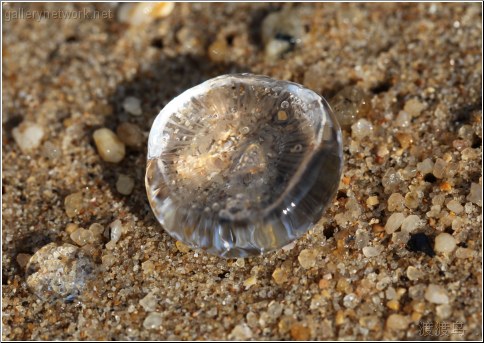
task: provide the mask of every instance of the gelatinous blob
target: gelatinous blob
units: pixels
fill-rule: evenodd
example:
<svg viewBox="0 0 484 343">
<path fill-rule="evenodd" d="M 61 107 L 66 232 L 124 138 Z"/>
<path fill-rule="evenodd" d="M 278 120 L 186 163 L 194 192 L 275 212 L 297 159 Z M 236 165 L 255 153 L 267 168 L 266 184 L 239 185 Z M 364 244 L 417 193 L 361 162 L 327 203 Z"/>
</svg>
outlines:
<svg viewBox="0 0 484 343">
<path fill-rule="evenodd" d="M 248 74 L 219 76 L 188 90 L 171 101 L 155 119 L 149 136 L 146 184 L 149 201 L 156 217 L 170 235 L 192 247 L 204 249 L 211 253 L 226 257 L 241 257 L 260 254 L 282 247 L 303 234 L 320 218 L 323 210 L 331 201 L 339 183 L 342 166 L 342 152 L 340 128 L 326 101 L 314 92 L 297 84 Z"/>
</svg>

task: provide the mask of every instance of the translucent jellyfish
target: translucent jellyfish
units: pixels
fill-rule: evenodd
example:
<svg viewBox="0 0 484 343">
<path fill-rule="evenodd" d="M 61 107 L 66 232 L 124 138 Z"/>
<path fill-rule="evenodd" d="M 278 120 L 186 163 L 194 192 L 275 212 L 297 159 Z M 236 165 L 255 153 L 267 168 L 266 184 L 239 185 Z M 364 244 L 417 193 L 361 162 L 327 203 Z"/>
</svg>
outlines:
<svg viewBox="0 0 484 343">
<path fill-rule="evenodd" d="M 146 186 L 150 205 L 157 219 L 171 236 L 194 248 L 200 248 L 222 257 L 242 257 L 261 254 L 280 248 L 304 234 L 321 218 L 323 211 L 332 200 L 338 187 L 342 168 L 342 147 L 340 127 L 326 101 L 314 92 L 297 84 L 249 74 L 236 74 L 216 77 L 186 91 L 171 101 L 155 119 L 149 135 Z"/>
</svg>

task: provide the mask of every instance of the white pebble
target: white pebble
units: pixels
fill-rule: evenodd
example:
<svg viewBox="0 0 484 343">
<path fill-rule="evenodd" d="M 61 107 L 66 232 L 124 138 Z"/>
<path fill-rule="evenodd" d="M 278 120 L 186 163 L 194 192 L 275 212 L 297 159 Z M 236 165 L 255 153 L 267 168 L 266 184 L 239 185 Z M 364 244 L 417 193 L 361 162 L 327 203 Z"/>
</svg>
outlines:
<svg viewBox="0 0 484 343">
<path fill-rule="evenodd" d="M 371 123 L 368 120 L 364 119 L 360 119 L 355 123 L 351 126 L 352 132 L 352 137 L 357 138 L 355 139 L 360 140 L 364 138 L 364 137 L 371 136 L 373 132 L 373 127 Z"/>
<path fill-rule="evenodd" d="M 116 263 L 116 257 L 110 253 L 104 254 L 101 258 L 102 265 L 107 269 Z"/>
<path fill-rule="evenodd" d="M 432 303 L 439 304 L 445 304 L 449 303 L 449 297 L 448 299 L 447 291 L 442 287 L 438 285 L 434 284 L 429 284 L 425 292 L 424 296 L 426 300 Z"/>
<path fill-rule="evenodd" d="M 449 253 L 453 251 L 456 247 L 456 242 L 453 236 L 447 233 L 440 233 L 435 239 L 435 245 L 434 247 L 435 251 L 443 253 Z"/>
<path fill-rule="evenodd" d="M 118 177 L 116 184 L 116 188 L 119 193 L 124 195 L 128 195 L 132 193 L 134 186 L 134 180 L 130 177 L 126 175 L 122 174 L 121 173 Z"/>
<path fill-rule="evenodd" d="M 411 232 L 418 228 L 420 225 L 420 218 L 416 215 L 410 215 L 404 219 L 401 225 L 401 229 L 404 231 Z"/>
<path fill-rule="evenodd" d="M 459 214 L 463 212 L 464 208 L 459 202 L 455 200 L 451 200 L 446 206 L 447 206 L 447 208 L 456 214 Z"/>
<path fill-rule="evenodd" d="M 72 241 L 74 241 L 77 245 L 82 246 L 92 242 L 93 240 L 93 236 L 91 231 L 82 228 L 78 228 L 77 230 L 72 233 L 71 233 L 70 237 Z"/>
<path fill-rule="evenodd" d="M 391 212 L 400 211 L 402 211 L 404 208 L 405 199 L 404 198 L 400 193 L 392 193 L 388 199 L 387 203 L 388 205 L 387 209 Z"/>
<path fill-rule="evenodd" d="M 146 312 L 151 312 L 155 311 L 158 303 L 158 301 L 156 297 L 153 293 L 149 292 L 144 298 L 139 301 L 139 303 L 143 308 Z"/>
<path fill-rule="evenodd" d="M 111 232 L 110 237 L 112 242 L 116 243 L 120 239 L 123 229 L 123 227 L 121 222 L 119 219 L 110 224 Z"/>
<path fill-rule="evenodd" d="M 437 306 L 436 307 L 436 312 L 439 318 L 444 319 L 449 318 L 452 313 L 452 307 L 448 304 L 442 304 Z"/>
<path fill-rule="evenodd" d="M 406 274 L 409 279 L 410 280 L 412 281 L 417 280 L 423 276 L 424 275 L 423 272 L 422 272 L 413 266 L 409 266 L 407 269 Z"/>
<path fill-rule="evenodd" d="M 240 341 L 241 340 L 247 340 L 251 339 L 253 334 L 251 330 L 248 326 L 248 325 L 244 323 L 245 324 L 236 325 L 229 335 L 229 339 L 234 340 Z"/>
<path fill-rule="evenodd" d="M 314 267 L 316 263 L 317 252 L 314 250 L 307 249 L 303 249 L 300 253 L 298 257 L 299 262 L 301 266 L 305 269 L 308 269 Z"/>
<path fill-rule="evenodd" d="M 355 308 L 358 304 L 360 300 L 354 293 L 349 293 L 351 294 L 347 294 L 343 299 L 343 305 L 347 308 Z"/>
<path fill-rule="evenodd" d="M 482 187 L 480 184 L 476 183 L 472 183 L 469 195 L 467 196 L 467 200 L 479 206 L 482 206 Z"/>
<path fill-rule="evenodd" d="M 369 236 L 367 231 L 363 229 L 357 229 L 355 236 L 355 244 L 358 249 L 362 249 L 368 245 L 369 240 Z"/>
<path fill-rule="evenodd" d="M 399 127 L 407 127 L 410 125 L 411 117 L 408 113 L 404 111 L 400 111 L 395 121 L 395 125 Z"/>
<path fill-rule="evenodd" d="M 381 249 L 380 249 L 376 247 L 367 246 L 362 249 L 362 251 L 365 257 L 369 257 L 368 258 L 377 256 L 381 253 Z"/>
<path fill-rule="evenodd" d="M 146 329 L 156 329 L 160 327 L 162 323 L 163 318 L 161 314 L 156 312 L 152 312 L 148 314 L 143 323 L 143 327 Z"/>
<path fill-rule="evenodd" d="M 141 103 L 139 99 L 135 97 L 130 96 L 126 98 L 125 98 L 123 102 L 123 108 L 129 113 L 136 116 L 140 116 L 142 114 Z"/>
<path fill-rule="evenodd" d="M 426 104 L 421 102 L 418 99 L 414 98 L 407 101 L 404 106 L 404 111 L 411 115 L 412 117 L 416 117 L 419 116 L 422 111 L 426 108 Z"/>
<path fill-rule="evenodd" d="M 393 330 L 406 330 L 411 321 L 407 316 L 405 316 L 397 314 L 391 314 L 387 319 L 386 324 L 387 328 Z"/>
<path fill-rule="evenodd" d="M 433 174 L 436 178 L 441 179 L 444 177 L 446 168 L 447 168 L 447 162 L 446 162 L 442 159 L 438 158 L 435 163 L 434 166 L 433 170 Z"/>
<path fill-rule="evenodd" d="M 410 235 L 408 231 L 403 230 L 401 231 L 397 231 L 392 234 L 392 242 L 396 243 L 397 244 L 405 244 L 409 241 L 410 237 Z"/>
<path fill-rule="evenodd" d="M 44 135 L 44 131 L 43 127 L 35 123 L 24 121 L 19 126 L 15 127 L 12 131 L 13 138 L 20 148 L 22 152 L 26 153 L 38 147 L 39 146 Z"/>
<path fill-rule="evenodd" d="M 123 142 L 119 140 L 116 134 L 112 131 L 106 128 L 102 128 L 95 131 L 93 135 L 94 140 L 99 154 L 103 160 L 107 162 L 118 163 L 124 158 L 125 154 L 125 146 Z"/>
<path fill-rule="evenodd" d="M 417 170 L 421 172 L 424 175 L 431 173 L 432 173 L 434 165 L 434 164 L 431 159 L 428 158 L 423 161 L 419 163 L 417 163 Z"/>
<path fill-rule="evenodd" d="M 175 2 L 145 2 L 141 3 L 127 3 L 122 5 L 118 11 L 117 16 L 120 21 L 132 25 L 136 26 L 148 24 L 154 20 L 159 18 L 163 18 L 168 16 L 173 10 L 175 6 Z"/>
<path fill-rule="evenodd" d="M 399 212 L 395 213 L 394 213 L 389 217 L 385 226 L 385 231 L 389 234 L 391 234 L 400 228 L 405 218 L 404 214 Z"/>
</svg>

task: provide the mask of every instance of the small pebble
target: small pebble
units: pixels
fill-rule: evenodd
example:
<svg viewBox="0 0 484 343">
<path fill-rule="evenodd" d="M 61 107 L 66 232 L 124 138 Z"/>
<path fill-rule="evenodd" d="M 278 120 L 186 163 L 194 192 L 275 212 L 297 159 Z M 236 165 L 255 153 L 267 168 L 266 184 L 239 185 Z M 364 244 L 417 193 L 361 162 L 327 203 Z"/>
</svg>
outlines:
<svg viewBox="0 0 484 343">
<path fill-rule="evenodd" d="M 269 304 L 267 312 L 270 316 L 272 319 L 276 319 L 281 316 L 282 313 L 284 309 L 284 306 L 280 303 L 276 301 L 272 301 Z"/>
<path fill-rule="evenodd" d="M 70 235 L 78 229 L 80 227 L 76 224 L 74 223 L 71 223 L 67 224 L 65 231 Z"/>
<path fill-rule="evenodd" d="M 343 311 L 342 310 L 338 310 L 335 317 L 335 324 L 338 325 L 338 326 L 343 324 L 345 320 L 345 316 Z"/>
<path fill-rule="evenodd" d="M 408 192 L 405 196 L 404 202 L 406 207 L 410 209 L 415 209 L 420 206 L 420 199 L 418 193 L 414 191 L 410 191 L 412 192 Z"/>
<path fill-rule="evenodd" d="M 421 223 L 420 218 L 416 215 L 410 215 L 404 219 L 401 225 L 401 230 L 404 231 L 409 232 L 409 233 L 420 227 Z"/>
<path fill-rule="evenodd" d="M 118 219 L 111 223 L 109 226 L 111 230 L 110 229 L 110 234 L 111 242 L 115 242 L 114 243 L 118 242 L 121 237 L 121 235 L 123 231 L 123 227 L 122 222 Z"/>
<path fill-rule="evenodd" d="M 447 233 L 440 233 L 435 239 L 435 243 L 434 247 L 435 251 L 443 253 L 451 253 L 456 247 L 456 243 L 455 238 L 451 235 Z"/>
<path fill-rule="evenodd" d="M 355 123 L 351 126 L 352 132 L 351 130 L 352 138 L 353 136 L 356 140 L 360 140 L 373 134 L 373 126 L 368 120 L 364 119 L 360 119 Z"/>
<path fill-rule="evenodd" d="M 406 316 L 405 316 L 398 314 L 391 314 L 387 319 L 386 323 L 386 327 L 391 330 L 406 330 L 408 327 L 410 323 L 410 319 Z"/>
<path fill-rule="evenodd" d="M 189 246 L 180 241 L 176 241 L 175 244 L 177 249 L 182 253 L 187 253 L 192 249 Z"/>
<path fill-rule="evenodd" d="M 404 210 L 404 197 L 399 193 L 392 193 L 388 199 L 388 211 L 393 212 L 397 211 L 400 212 Z"/>
<path fill-rule="evenodd" d="M 163 319 L 162 315 L 160 313 L 156 312 L 150 312 L 143 322 L 143 326 L 144 328 L 149 330 L 154 329 L 159 329 L 162 323 Z"/>
<path fill-rule="evenodd" d="M 389 217 L 385 226 L 385 231 L 389 234 L 391 234 L 400 228 L 405 218 L 405 216 L 403 213 L 397 212 L 398 213 L 394 213 Z"/>
<path fill-rule="evenodd" d="M 235 264 L 239 267 L 243 268 L 245 265 L 245 259 L 243 258 L 237 258 L 235 262 Z"/>
<path fill-rule="evenodd" d="M 397 132 L 396 137 L 400 145 L 403 149 L 408 149 L 413 142 L 413 138 L 411 134 L 405 133 L 398 133 Z"/>
<path fill-rule="evenodd" d="M 113 254 L 109 253 L 107 253 L 101 257 L 101 261 L 102 265 L 106 268 L 108 268 L 115 264 L 116 260 L 116 258 Z"/>
<path fill-rule="evenodd" d="M 433 172 L 434 164 L 431 159 L 428 158 L 423 161 L 419 163 L 417 163 L 417 170 L 423 175 L 425 175 Z"/>
<path fill-rule="evenodd" d="M 464 211 L 464 207 L 456 200 L 451 200 L 446 206 L 448 209 L 456 214 L 459 214 L 463 212 Z"/>
<path fill-rule="evenodd" d="M 288 280 L 288 274 L 286 270 L 282 268 L 276 268 L 273 273 L 272 276 L 276 284 L 280 285 L 284 283 Z"/>
<path fill-rule="evenodd" d="M 398 189 L 401 184 L 404 180 L 400 171 L 397 171 L 393 168 L 388 168 L 384 175 L 383 176 L 381 181 L 386 193 L 394 193 L 396 189 Z"/>
<path fill-rule="evenodd" d="M 458 247 L 455 254 L 457 258 L 465 259 L 466 258 L 471 258 L 474 256 L 474 252 L 473 250 L 468 248 Z"/>
<path fill-rule="evenodd" d="M 287 113 L 285 111 L 281 110 L 282 111 L 278 111 L 277 117 L 278 121 L 286 121 L 288 118 Z"/>
<path fill-rule="evenodd" d="M 225 39 L 224 38 L 220 38 L 216 40 L 208 47 L 208 55 L 210 60 L 214 62 L 223 62 L 227 57 L 229 53 L 229 48 Z"/>
<path fill-rule="evenodd" d="M 422 272 L 413 266 L 409 266 L 407 269 L 406 274 L 409 280 L 414 281 L 424 276 L 423 272 Z"/>
<path fill-rule="evenodd" d="M 94 240 L 98 240 L 97 241 L 101 240 L 104 232 L 104 228 L 101 224 L 97 223 L 94 223 L 90 225 L 89 230 L 92 233 Z"/>
<path fill-rule="evenodd" d="M 345 130 L 349 129 L 359 118 L 367 117 L 371 109 L 371 96 L 358 86 L 346 86 L 337 93 L 330 101 L 332 107 L 340 125 Z M 321 68 L 318 69 L 318 64 L 314 64 L 307 72 L 307 76 L 305 73 L 305 83 L 309 81 L 309 87 L 314 88 L 321 88 L 321 83 L 324 78 Z M 379 146 L 385 150 L 386 146 Z M 315 71 L 311 69 L 316 67 Z M 384 155 L 378 154 L 379 157 Z M 388 154 L 388 149 L 387 152 L 383 154 Z"/>
<path fill-rule="evenodd" d="M 256 276 L 252 276 L 245 280 L 243 284 L 246 290 L 248 289 L 257 283 L 257 278 Z"/>
<path fill-rule="evenodd" d="M 409 100 L 405 103 L 403 111 L 404 111 L 411 115 L 412 117 L 416 117 L 420 115 L 422 111 L 426 108 L 426 104 L 421 102 L 418 99 L 414 98 Z"/>
<path fill-rule="evenodd" d="M 131 177 L 127 176 L 129 175 L 119 174 L 116 184 L 116 188 L 119 193 L 124 195 L 128 195 L 132 193 L 134 186 L 134 181 Z"/>
<path fill-rule="evenodd" d="M 435 163 L 434 166 L 433 170 L 433 174 L 437 179 L 441 179 L 444 177 L 446 168 L 447 168 L 447 162 L 440 158 L 438 158 Z"/>
<path fill-rule="evenodd" d="M 411 118 L 411 117 L 408 113 L 404 111 L 400 111 L 395 121 L 395 126 L 405 128 L 410 126 Z"/>
<path fill-rule="evenodd" d="M 386 304 L 388 308 L 395 311 L 399 310 L 400 306 L 400 302 L 399 304 L 398 300 L 391 300 L 386 303 L 388 304 Z"/>
<path fill-rule="evenodd" d="M 35 123 L 24 121 L 19 126 L 15 127 L 12 131 L 12 135 L 15 141 L 23 153 L 29 152 L 37 148 L 40 144 L 44 135 L 44 131 L 43 127 Z"/>
<path fill-rule="evenodd" d="M 139 303 L 143 308 L 146 312 L 151 312 L 155 311 L 158 303 L 158 301 L 156 297 L 153 293 L 150 292 L 143 298 L 139 301 Z"/>
<path fill-rule="evenodd" d="M 371 207 L 376 205 L 379 204 L 379 200 L 377 196 L 372 196 L 368 197 L 368 198 L 366 202 L 367 206 Z"/>
<path fill-rule="evenodd" d="M 155 270 L 155 266 L 153 262 L 150 260 L 148 260 L 142 263 L 142 269 L 144 273 L 150 274 Z"/>
<path fill-rule="evenodd" d="M 472 183 L 470 188 L 470 192 L 468 196 L 467 195 L 467 200 L 470 201 L 475 204 L 482 207 L 482 187 L 480 184 L 476 183 Z"/>
<path fill-rule="evenodd" d="M 369 258 L 374 257 L 380 255 L 381 251 L 382 250 L 376 247 L 364 247 L 362 250 L 364 256 Z"/>
<path fill-rule="evenodd" d="M 102 128 L 95 131 L 93 135 L 94 140 L 99 154 L 104 161 L 114 163 L 118 163 L 124 158 L 125 154 L 125 147 L 124 143 L 120 140 L 114 132 L 106 128 Z"/>
<path fill-rule="evenodd" d="M 436 306 L 436 312 L 439 318 L 444 319 L 446 319 L 450 317 L 452 313 L 452 306 L 448 304 L 443 304 Z"/>
<path fill-rule="evenodd" d="M 394 242 L 396 244 L 405 244 L 409 241 L 410 237 L 410 235 L 408 231 L 403 230 L 401 231 L 397 231 L 392 234 L 392 242 Z"/>
<path fill-rule="evenodd" d="M 351 294 L 347 294 L 343 299 L 343 306 L 347 307 L 345 308 L 350 308 L 352 309 L 356 307 L 359 303 L 360 301 L 358 297 L 353 293 L 349 293 Z"/>
<path fill-rule="evenodd" d="M 317 251 L 308 249 L 303 249 L 300 253 L 298 257 L 298 260 L 301 266 L 305 269 L 309 269 L 315 266 L 316 264 Z"/>
<path fill-rule="evenodd" d="M 439 304 L 447 304 L 449 303 L 449 299 L 447 293 L 447 291 L 442 287 L 438 285 L 434 284 L 429 284 L 427 288 L 426 289 L 424 296 L 426 300 L 432 303 Z"/>
<path fill-rule="evenodd" d="M 79 246 L 83 246 L 93 241 L 93 236 L 91 231 L 82 228 L 78 228 L 77 230 L 73 232 L 70 236 L 71 240 L 77 244 Z"/>
<path fill-rule="evenodd" d="M 44 156 L 51 160 L 55 160 L 61 156 L 62 154 L 62 152 L 60 148 L 52 143 L 48 141 L 43 144 L 42 152 Z"/>
<path fill-rule="evenodd" d="M 239 341 L 244 340 L 249 340 L 252 338 L 253 334 L 251 330 L 247 324 L 243 323 L 235 326 L 229 335 L 229 339 L 231 340 L 235 340 Z"/>
<path fill-rule="evenodd" d="M 175 4 L 174 2 L 152 2 L 146 3 L 127 3 L 122 5 L 119 9 L 117 14 L 118 18 L 121 22 L 127 23 L 134 26 L 146 25 L 156 19 L 161 18 L 167 17 L 173 11 Z"/>
<path fill-rule="evenodd" d="M 32 255 L 21 253 L 16 256 L 16 260 L 19 265 L 22 269 L 26 269 L 25 268 L 29 261 Z"/>
<path fill-rule="evenodd" d="M 126 146 L 131 147 L 138 148 L 142 146 L 145 141 L 145 138 L 142 131 L 137 125 L 127 122 L 123 122 L 117 127 L 116 132 L 118 137 Z"/>
<path fill-rule="evenodd" d="M 139 116 L 142 114 L 141 103 L 139 99 L 135 97 L 130 96 L 126 98 L 125 98 L 122 105 L 125 110 L 129 113 L 135 116 Z"/>
<path fill-rule="evenodd" d="M 358 249 L 362 249 L 368 245 L 369 240 L 369 236 L 367 231 L 362 229 L 358 229 L 356 232 L 355 237 L 355 244 Z"/>
<path fill-rule="evenodd" d="M 71 218 L 76 216 L 76 215 L 80 214 L 81 210 L 84 209 L 84 201 L 82 192 L 78 192 L 70 194 L 64 199 L 65 209 L 67 216 Z"/>
<path fill-rule="evenodd" d="M 310 329 L 302 324 L 298 323 L 294 323 L 291 327 L 290 332 L 292 339 L 296 340 L 297 341 L 308 341 L 311 337 L 311 333 Z"/>
</svg>

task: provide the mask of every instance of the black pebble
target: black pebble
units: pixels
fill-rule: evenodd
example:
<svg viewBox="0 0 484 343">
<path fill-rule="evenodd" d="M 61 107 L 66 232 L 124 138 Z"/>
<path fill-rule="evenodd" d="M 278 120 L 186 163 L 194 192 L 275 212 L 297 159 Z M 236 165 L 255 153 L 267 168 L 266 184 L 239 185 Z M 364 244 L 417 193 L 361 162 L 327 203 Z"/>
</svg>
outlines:
<svg viewBox="0 0 484 343">
<path fill-rule="evenodd" d="M 435 256 L 435 253 L 432 247 L 432 243 L 431 240 L 428 236 L 423 233 L 416 233 L 411 236 L 407 244 L 407 249 L 411 251 L 418 252 L 422 252 L 426 254 L 431 257 Z"/>
</svg>

